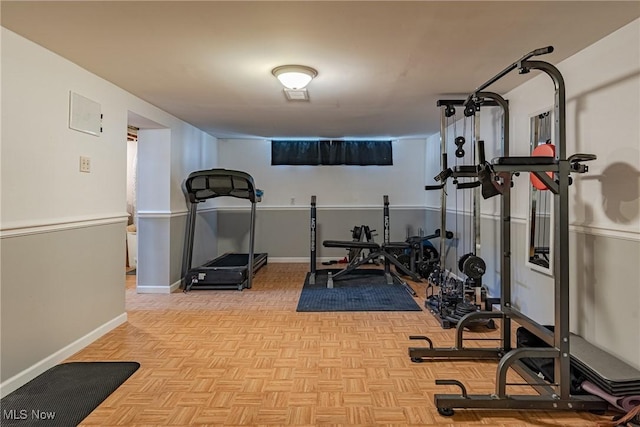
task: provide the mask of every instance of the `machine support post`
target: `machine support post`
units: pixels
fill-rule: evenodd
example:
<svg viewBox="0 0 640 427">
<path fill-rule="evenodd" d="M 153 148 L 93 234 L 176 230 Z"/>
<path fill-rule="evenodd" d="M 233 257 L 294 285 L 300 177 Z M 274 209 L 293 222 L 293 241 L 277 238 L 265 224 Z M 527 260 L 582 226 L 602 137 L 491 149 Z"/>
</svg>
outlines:
<svg viewBox="0 0 640 427">
<path fill-rule="evenodd" d="M 254 271 L 254 242 L 255 230 L 256 202 L 251 202 L 251 211 L 250 238 L 249 247 L 248 262 L 247 283 L 246 287 L 250 289 L 252 287 L 252 283 Z"/>
<path fill-rule="evenodd" d="M 390 220 L 389 199 L 389 195 L 384 195 L 383 198 L 383 246 L 390 242 Z M 391 276 L 390 269 L 390 264 L 388 258 L 385 257 L 384 263 L 384 267 L 385 275 L 387 278 L 387 282 L 389 282 Z"/>
<path fill-rule="evenodd" d="M 446 209 L 447 205 L 446 188 L 446 180 L 442 183 L 441 196 L 440 229 L 441 233 L 439 244 L 440 248 L 440 271 L 444 271 L 446 260 L 446 247 L 445 234 L 447 229 L 446 226 Z M 441 150 L 441 168 L 443 171 L 447 169 L 447 155 L 445 135 L 446 135 L 446 121 L 445 108 L 441 108 L 440 140 Z"/>
<path fill-rule="evenodd" d="M 191 200 L 189 208 L 189 215 L 187 223 L 187 227 L 183 252 L 182 279 L 183 283 L 182 284 L 184 290 L 188 289 L 186 288 L 191 285 L 187 282 L 187 272 L 192 268 L 193 243 L 195 228 L 195 223 L 197 211 L 197 202 Z"/>
<path fill-rule="evenodd" d="M 316 196 L 312 194 L 311 199 L 310 224 L 310 267 L 309 284 L 314 285 L 316 282 L 316 276 L 317 262 L 316 258 L 317 254 L 317 233 L 316 200 Z"/>
</svg>

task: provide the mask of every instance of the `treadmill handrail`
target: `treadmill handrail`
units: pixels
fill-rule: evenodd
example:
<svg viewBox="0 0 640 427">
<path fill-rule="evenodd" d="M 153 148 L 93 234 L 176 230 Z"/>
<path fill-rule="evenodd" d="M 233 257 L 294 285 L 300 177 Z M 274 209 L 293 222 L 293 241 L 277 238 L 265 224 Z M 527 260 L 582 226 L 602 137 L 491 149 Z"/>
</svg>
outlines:
<svg viewBox="0 0 640 427">
<path fill-rule="evenodd" d="M 241 171 L 225 169 L 211 169 L 191 172 L 185 182 L 185 190 L 191 203 L 199 202 L 213 198 L 220 197 L 232 197 L 250 200 L 253 204 L 261 200 L 262 191 L 255 188 L 255 184 L 252 176 L 245 172 Z"/>
</svg>

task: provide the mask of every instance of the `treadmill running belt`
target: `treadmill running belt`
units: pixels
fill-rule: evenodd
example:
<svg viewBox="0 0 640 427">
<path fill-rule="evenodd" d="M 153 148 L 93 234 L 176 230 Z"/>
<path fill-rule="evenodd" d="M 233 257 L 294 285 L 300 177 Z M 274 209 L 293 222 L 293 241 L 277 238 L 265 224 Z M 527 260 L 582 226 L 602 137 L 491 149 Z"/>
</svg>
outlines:
<svg viewBox="0 0 640 427">
<path fill-rule="evenodd" d="M 229 253 L 218 258 L 208 266 L 215 267 L 240 267 L 248 265 L 248 254 L 244 253 Z M 262 254 L 256 253 L 254 256 L 254 262 Z"/>
</svg>

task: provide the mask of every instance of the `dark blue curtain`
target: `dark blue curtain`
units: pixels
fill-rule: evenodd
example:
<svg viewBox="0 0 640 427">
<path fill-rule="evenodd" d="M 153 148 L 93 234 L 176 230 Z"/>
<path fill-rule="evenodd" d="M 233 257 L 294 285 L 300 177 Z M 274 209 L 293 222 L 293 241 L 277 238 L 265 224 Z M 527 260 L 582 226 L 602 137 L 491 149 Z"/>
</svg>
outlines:
<svg viewBox="0 0 640 427">
<path fill-rule="evenodd" d="M 344 164 L 343 161 L 345 157 L 345 153 L 344 150 L 345 146 L 344 141 L 338 140 L 334 141 L 328 140 L 321 140 L 320 143 L 320 165 L 337 165 Z"/>
<path fill-rule="evenodd" d="M 334 140 L 308 141 L 273 141 L 272 143 L 272 165 L 358 165 L 362 166 L 375 165 L 381 166 L 388 165 L 393 165 L 392 150 L 392 141 L 356 141 Z"/>
<path fill-rule="evenodd" d="M 271 154 L 271 165 L 319 165 L 320 156 L 319 155 L 318 141 L 272 141 Z"/>
<path fill-rule="evenodd" d="M 391 141 L 344 141 L 345 146 L 344 153 L 344 164 L 349 165 L 376 165 L 380 166 L 389 165 L 393 165 L 392 156 L 392 146 Z"/>
</svg>

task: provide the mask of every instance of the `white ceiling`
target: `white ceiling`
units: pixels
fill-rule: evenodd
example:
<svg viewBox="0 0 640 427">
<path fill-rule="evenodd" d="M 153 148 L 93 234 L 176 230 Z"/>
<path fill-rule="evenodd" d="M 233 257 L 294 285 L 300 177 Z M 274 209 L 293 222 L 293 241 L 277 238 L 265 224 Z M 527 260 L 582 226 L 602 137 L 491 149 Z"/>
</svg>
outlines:
<svg viewBox="0 0 640 427">
<path fill-rule="evenodd" d="M 1 23 L 5 27 L 49 49 L 139 97 L 217 137 L 393 137 L 423 136 L 439 132 L 439 114 L 435 100 L 454 94 L 467 94 L 529 51 L 552 44 L 556 52 L 539 58 L 556 64 L 640 16 L 640 1 L 583 1 L 445 2 L 431 1 L 287 1 L 283 2 L 157 1 L 1 1 Z M 270 73 L 275 66 L 294 63 L 315 67 L 320 75 L 308 85 L 310 103 L 286 101 L 280 83 Z M 501 94 L 531 78 L 514 73 L 487 89 Z"/>
</svg>

